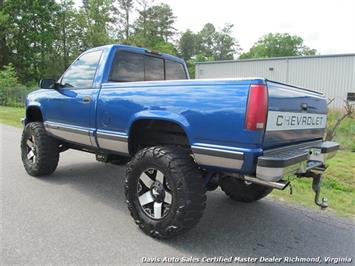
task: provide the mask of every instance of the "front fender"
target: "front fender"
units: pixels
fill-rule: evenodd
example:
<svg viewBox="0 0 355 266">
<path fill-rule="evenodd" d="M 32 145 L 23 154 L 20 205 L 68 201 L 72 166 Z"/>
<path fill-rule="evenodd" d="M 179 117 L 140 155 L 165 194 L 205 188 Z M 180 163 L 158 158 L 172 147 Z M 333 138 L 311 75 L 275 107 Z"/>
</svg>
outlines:
<svg viewBox="0 0 355 266">
<path fill-rule="evenodd" d="M 28 117 L 29 111 L 33 108 L 38 109 L 42 115 L 43 121 L 46 121 L 45 113 L 43 111 L 42 107 L 40 103 L 36 101 L 32 101 L 27 99 L 26 102 L 26 109 L 25 118 L 23 122 L 24 127 L 28 122 Z"/>
</svg>

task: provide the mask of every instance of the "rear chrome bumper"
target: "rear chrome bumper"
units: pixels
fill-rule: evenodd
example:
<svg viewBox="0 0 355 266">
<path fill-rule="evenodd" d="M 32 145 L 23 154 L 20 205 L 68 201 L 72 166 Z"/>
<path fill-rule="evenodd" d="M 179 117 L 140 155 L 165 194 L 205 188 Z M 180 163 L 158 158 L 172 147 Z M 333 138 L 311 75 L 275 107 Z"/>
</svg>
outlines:
<svg viewBox="0 0 355 266">
<path fill-rule="evenodd" d="M 317 142 L 312 142 L 289 146 L 265 151 L 263 156 L 258 157 L 256 172 L 256 177 L 263 180 L 275 182 L 281 180 L 284 176 L 295 175 L 301 175 L 311 170 L 324 169 L 324 164 L 326 160 L 332 158 L 336 153 L 339 148 L 339 144 L 329 141 L 321 142 L 323 141 L 315 141 Z"/>
</svg>

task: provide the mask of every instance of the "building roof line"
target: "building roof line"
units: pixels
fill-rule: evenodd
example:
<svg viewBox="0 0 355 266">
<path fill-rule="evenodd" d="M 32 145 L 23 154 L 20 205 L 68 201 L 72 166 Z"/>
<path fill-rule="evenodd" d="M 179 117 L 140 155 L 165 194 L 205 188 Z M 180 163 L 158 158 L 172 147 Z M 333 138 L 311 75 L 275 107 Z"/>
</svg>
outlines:
<svg viewBox="0 0 355 266">
<path fill-rule="evenodd" d="M 214 61 L 200 62 L 196 62 L 196 65 L 201 64 L 208 64 L 225 63 L 244 62 L 259 61 L 263 61 L 282 60 L 305 59 L 320 58 L 339 57 L 355 57 L 355 53 L 346 53 L 342 54 L 333 54 L 321 55 L 301 56 L 296 56 L 280 57 L 260 58 L 243 59 L 231 60 L 220 60 Z"/>
</svg>

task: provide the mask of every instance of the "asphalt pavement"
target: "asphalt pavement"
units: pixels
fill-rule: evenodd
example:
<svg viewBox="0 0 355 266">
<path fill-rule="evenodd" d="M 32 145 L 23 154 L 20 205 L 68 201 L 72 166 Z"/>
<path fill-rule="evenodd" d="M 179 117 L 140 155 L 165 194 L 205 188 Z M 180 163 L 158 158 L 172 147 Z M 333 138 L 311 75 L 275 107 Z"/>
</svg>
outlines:
<svg viewBox="0 0 355 266">
<path fill-rule="evenodd" d="M 1 250 L 0 265 L 25 264 L 35 265 L 52 264 L 86 264 L 139 265 L 144 261 L 168 258 L 172 260 L 186 260 L 219 257 L 238 257 L 242 258 L 279 257 L 303 258 L 320 256 L 324 263 L 324 257 L 354 257 L 355 244 L 355 224 L 353 219 L 339 218 L 329 212 L 308 209 L 267 198 L 252 204 L 239 203 L 231 201 L 220 190 L 209 192 L 205 214 L 198 225 L 192 230 L 174 239 L 161 241 L 148 237 L 139 230 L 130 216 L 126 207 L 123 184 L 125 167 L 96 162 L 94 155 L 70 150 L 61 154 L 59 165 L 55 173 L 45 178 L 35 178 L 27 175 L 22 165 L 19 146 L 21 129 L 0 125 L 0 144 L 1 156 L 0 160 Z"/>
</svg>

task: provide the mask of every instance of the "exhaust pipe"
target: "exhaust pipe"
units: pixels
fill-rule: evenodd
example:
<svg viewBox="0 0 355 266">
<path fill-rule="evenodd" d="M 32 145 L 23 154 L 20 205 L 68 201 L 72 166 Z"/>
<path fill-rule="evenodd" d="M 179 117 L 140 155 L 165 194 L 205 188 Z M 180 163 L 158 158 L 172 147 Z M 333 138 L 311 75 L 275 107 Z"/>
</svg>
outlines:
<svg viewBox="0 0 355 266">
<path fill-rule="evenodd" d="M 261 185 L 266 186 L 280 190 L 284 190 L 290 183 L 290 182 L 282 180 L 276 181 L 278 182 L 273 181 L 269 181 L 261 180 L 261 179 L 249 176 L 240 177 L 243 179 L 243 180 L 257 184 Z"/>
</svg>

